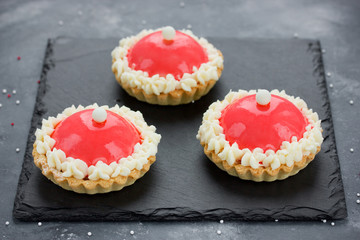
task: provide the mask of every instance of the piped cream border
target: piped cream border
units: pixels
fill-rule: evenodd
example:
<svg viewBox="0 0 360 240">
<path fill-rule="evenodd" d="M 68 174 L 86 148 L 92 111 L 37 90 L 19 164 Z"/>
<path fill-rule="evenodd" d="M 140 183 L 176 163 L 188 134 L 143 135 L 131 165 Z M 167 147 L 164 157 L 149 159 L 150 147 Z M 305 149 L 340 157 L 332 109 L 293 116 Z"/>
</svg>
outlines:
<svg viewBox="0 0 360 240">
<path fill-rule="evenodd" d="M 129 49 L 137 42 L 145 36 L 149 34 L 162 29 L 162 28 L 154 30 L 143 30 L 137 35 L 121 39 L 118 46 L 111 53 L 113 61 L 112 66 L 112 70 L 120 84 L 133 88 L 142 89 L 147 94 L 152 94 L 159 95 L 163 93 L 167 94 L 177 89 L 181 89 L 187 92 L 191 92 L 194 87 L 198 85 L 207 85 L 207 82 L 212 81 L 217 81 L 223 68 L 223 57 L 220 51 L 218 50 L 204 38 L 198 38 L 189 30 L 180 30 L 185 34 L 189 35 L 197 41 L 207 52 L 209 61 L 207 63 L 203 63 L 198 70 L 195 66 L 192 74 L 185 73 L 178 82 L 173 75 L 169 74 L 165 77 L 160 77 L 158 74 L 151 77 L 149 77 L 147 72 L 133 70 L 129 65 L 126 55 L 127 55 Z"/>
<path fill-rule="evenodd" d="M 284 141 L 279 151 L 275 152 L 271 150 L 264 152 L 261 148 L 257 148 L 252 151 L 248 149 L 239 149 L 236 143 L 231 145 L 226 139 L 219 121 L 223 109 L 230 104 L 239 99 L 249 95 L 256 94 L 256 90 L 245 91 L 244 89 L 237 92 L 230 91 L 225 97 L 224 101 L 217 101 L 210 105 L 208 110 L 204 113 L 203 120 L 198 132 L 197 137 L 205 148 L 206 147 L 205 151 L 208 156 L 216 154 L 217 159 L 226 162 L 227 168 L 235 167 L 240 165 L 254 169 L 267 168 L 274 170 L 278 169 L 284 165 L 289 168 L 293 167 L 294 163 L 300 162 L 304 160 L 308 161 L 310 156 L 314 156 L 319 151 L 323 141 L 321 123 L 317 113 L 312 111 L 312 109 L 308 109 L 306 104 L 302 99 L 287 95 L 284 91 L 272 90 L 271 94 L 285 98 L 294 104 L 303 114 L 308 120 L 308 124 L 306 127 L 306 131 L 301 139 L 292 138 L 290 142 Z"/>
<path fill-rule="evenodd" d="M 157 147 L 162 137 L 154 131 L 157 129 L 153 126 L 148 126 L 139 111 L 135 112 L 124 106 L 120 107 L 117 105 L 111 108 L 107 106 L 101 106 L 102 108 L 113 112 L 123 117 L 133 124 L 139 131 L 142 138 L 142 142 L 135 145 L 133 154 L 125 158 L 119 159 L 118 162 L 114 162 L 108 165 L 100 161 L 94 166 L 88 167 L 85 162 L 80 159 L 75 159 L 71 157 L 67 157 L 64 152 L 60 149 L 53 148 L 55 141 L 51 136 L 56 125 L 61 121 L 75 113 L 87 109 L 94 109 L 98 107 L 97 103 L 86 107 L 79 105 L 78 107 L 72 106 L 66 109 L 55 117 L 50 117 L 47 119 L 43 119 L 41 129 L 37 129 L 35 133 L 36 139 L 34 146 L 37 154 L 46 156 L 48 167 L 55 169 L 64 177 L 73 177 L 77 179 L 82 179 L 87 178 L 94 181 L 101 179 L 106 180 L 120 176 L 129 176 L 134 169 L 141 170 L 148 162 L 149 158 L 154 157 L 157 152 Z"/>
</svg>

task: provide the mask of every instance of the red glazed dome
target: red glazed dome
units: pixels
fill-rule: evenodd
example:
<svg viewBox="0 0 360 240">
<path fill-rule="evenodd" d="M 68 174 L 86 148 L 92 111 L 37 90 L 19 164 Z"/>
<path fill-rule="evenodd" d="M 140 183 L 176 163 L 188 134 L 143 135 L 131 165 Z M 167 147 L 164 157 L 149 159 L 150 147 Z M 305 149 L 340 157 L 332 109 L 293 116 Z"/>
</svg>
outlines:
<svg viewBox="0 0 360 240">
<path fill-rule="evenodd" d="M 287 141 L 291 142 L 291 139 L 294 135 L 298 140 L 302 138 L 307 126 L 307 121 L 300 110 L 291 102 L 281 97 L 275 95 L 271 95 L 271 100 L 269 104 L 265 105 L 258 104 L 256 100 L 256 95 L 250 95 L 236 101 L 225 108 L 222 112 L 220 120 L 220 124 L 223 128 L 226 140 L 230 142 L 230 144 L 237 143 L 240 149 L 249 148 L 251 151 L 258 147 L 263 149 L 265 151 L 270 149 L 275 151 L 279 150 L 283 141 Z"/>
<path fill-rule="evenodd" d="M 167 74 L 172 74 L 176 80 L 180 80 L 184 73 L 193 73 L 193 66 L 199 68 L 201 64 L 207 62 L 208 58 L 207 54 L 201 45 L 194 39 L 190 36 L 177 30 L 173 40 L 165 40 L 162 34 L 162 31 L 157 31 L 146 36 L 140 40 L 131 48 L 129 50 L 127 55 L 129 66 L 135 70 L 141 70 L 148 73 L 150 77 L 157 74 L 165 78 Z"/>
<path fill-rule="evenodd" d="M 129 122 L 117 114 L 110 111 L 106 111 L 107 115 L 106 121 L 102 123 L 98 123 L 93 120 L 92 115 L 93 109 L 88 110 L 84 110 L 73 114 L 58 124 L 51 136 L 56 142 L 53 148 L 60 149 L 69 157 L 83 160 L 88 166 L 95 165 L 99 160 L 109 165 L 109 164 L 132 154 L 134 149 L 134 146 L 142 140 L 137 129 Z"/>
</svg>

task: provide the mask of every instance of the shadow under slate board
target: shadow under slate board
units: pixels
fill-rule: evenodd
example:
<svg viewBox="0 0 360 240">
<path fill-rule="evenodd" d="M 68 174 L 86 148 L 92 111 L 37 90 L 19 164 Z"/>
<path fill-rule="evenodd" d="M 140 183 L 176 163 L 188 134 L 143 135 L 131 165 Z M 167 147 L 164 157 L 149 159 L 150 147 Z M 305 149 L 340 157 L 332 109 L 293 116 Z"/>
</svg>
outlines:
<svg viewBox="0 0 360 240">
<path fill-rule="evenodd" d="M 19 181 L 17 194 L 14 205 L 14 218 L 26 221 L 43 221 L 50 220 L 73 221 L 122 221 L 145 220 L 275 220 L 300 220 L 341 219 L 347 216 L 344 193 L 335 141 L 320 45 L 319 41 L 295 39 L 272 40 L 213 38 L 208 40 L 224 53 L 225 65 L 222 77 L 208 95 L 193 103 L 181 106 L 158 106 L 140 102 L 126 94 L 116 82 L 111 71 L 111 51 L 118 43 L 117 39 L 106 40 L 59 38 L 48 43 L 45 60 L 21 175 Z M 206 158 L 203 149 L 195 137 L 202 120 L 202 115 L 211 103 L 224 97 L 230 89 L 285 89 L 288 94 L 302 97 L 318 114 L 323 121 L 323 134 L 325 139 L 321 151 L 314 161 L 296 175 L 282 181 L 257 183 L 238 179 L 222 171 Z M 148 124 L 155 125 L 162 136 L 156 161 L 147 174 L 133 185 L 116 192 L 94 195 L 84 195 L 64 190 L 46 179 L 35 166 L 31 155 L 35 129 L 40 126 L 42 118 L 55 115 L 68 106 L 81 104 L 85 106 L 96 102 L 100 105 L 126 105 L 132 109 L 141 111 Z"/>
</svg>

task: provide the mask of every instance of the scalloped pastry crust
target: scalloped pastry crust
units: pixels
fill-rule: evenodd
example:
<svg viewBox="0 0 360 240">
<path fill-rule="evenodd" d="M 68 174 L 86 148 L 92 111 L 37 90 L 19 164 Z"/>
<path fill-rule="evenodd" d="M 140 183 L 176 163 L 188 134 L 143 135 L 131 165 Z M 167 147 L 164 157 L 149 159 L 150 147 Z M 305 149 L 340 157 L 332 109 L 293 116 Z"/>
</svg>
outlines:
<svg viewBox="0 0 360 240">
<path fill-rule="evenodd" d="M 245 166 L 241 165 L 241 159 L 236 161 L 234 165 L 232 166 L 229 165 L 226 160 L 220 159 L 214 150 L 210 151 L 205 143 L 201 141 L 201 144 L 204 148 L 204 152 L 209 159 L 214 163 L 221 169 L 226 172 L 230 175 L 237 177 L 244 180 L 251 180 L 257 182 L 265 181 L 270 182 L 277 180 L 282 180 L 287 178 L 296 174 L 301 170 L 305 168 L 315 157 L 315 155 L 322 149 L 318 146 L 316 154 L 304 155 L 302 160 L 298 162 L 294 162 L 294 164 L 290 167 L 282 163 L 279 168 L 273 170 L 270 166 L 266 167 L 262 166 L 256 169 L 255 169 L 250 166 Z"/>
</svg>

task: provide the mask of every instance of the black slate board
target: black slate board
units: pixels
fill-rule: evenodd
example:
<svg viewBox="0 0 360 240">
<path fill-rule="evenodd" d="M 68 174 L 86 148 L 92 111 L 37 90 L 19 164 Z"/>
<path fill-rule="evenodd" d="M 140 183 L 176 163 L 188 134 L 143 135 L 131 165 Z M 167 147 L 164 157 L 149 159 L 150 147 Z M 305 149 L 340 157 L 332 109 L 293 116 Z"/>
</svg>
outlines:
<svg viewBox="0 0 360 240">
<path fill-rule="evenodd" d="M 222 38 L 209 38 L 211 42 L 224 53 L 225 61 L 225 68 L 221 79 L 210 93 L 195 103 L 177 107 L 156 106 L 140 102 L 126 94 L 116 82 L 112 73 L 110 52 L 118 44 L 116 39 L 99 40 L 60 38 L 48 43 L 44 65 L 22 170 L 14 205 L 14 217 L 21 220 L 30 221 L 62 220 L 67 221 L 184 220 L 217 219 L 234 220 L 300 220 L 341 219 L 347 216 L 344 193 L 336 147 L 319 41 L 294 39 L 282 40 L 230 39 Z M 324 142 L 321 151 L 309 166 L 296 175 L 286 180 L 269 183 L 258 183 L 240 180 L 220 170 L 206 158 L 198 141 L 195 137 L 202 118 L 203 113 L 212 102 L 223 98 L 230 89 L 241 89 L 274 88 L 285 89 L 288 94 L 299 96 L 307 101 L 308 105 L 319 113 L 324 131 Z M 133 185 L 118 192 L 91 196 L 78 194 L 64 190 L 47 180 L 34 165 L 31 153 L 34 139 L 33 134 L 43 117 L 55 115 L 66 107 L 75 104 L 87 105 L 94 102 L 111 105 L 123 104 L 134 110 L 140 110 L 148 123 L 156 126 L 162 137 L 156 162 L 148 173 Z"/>
</svg>

